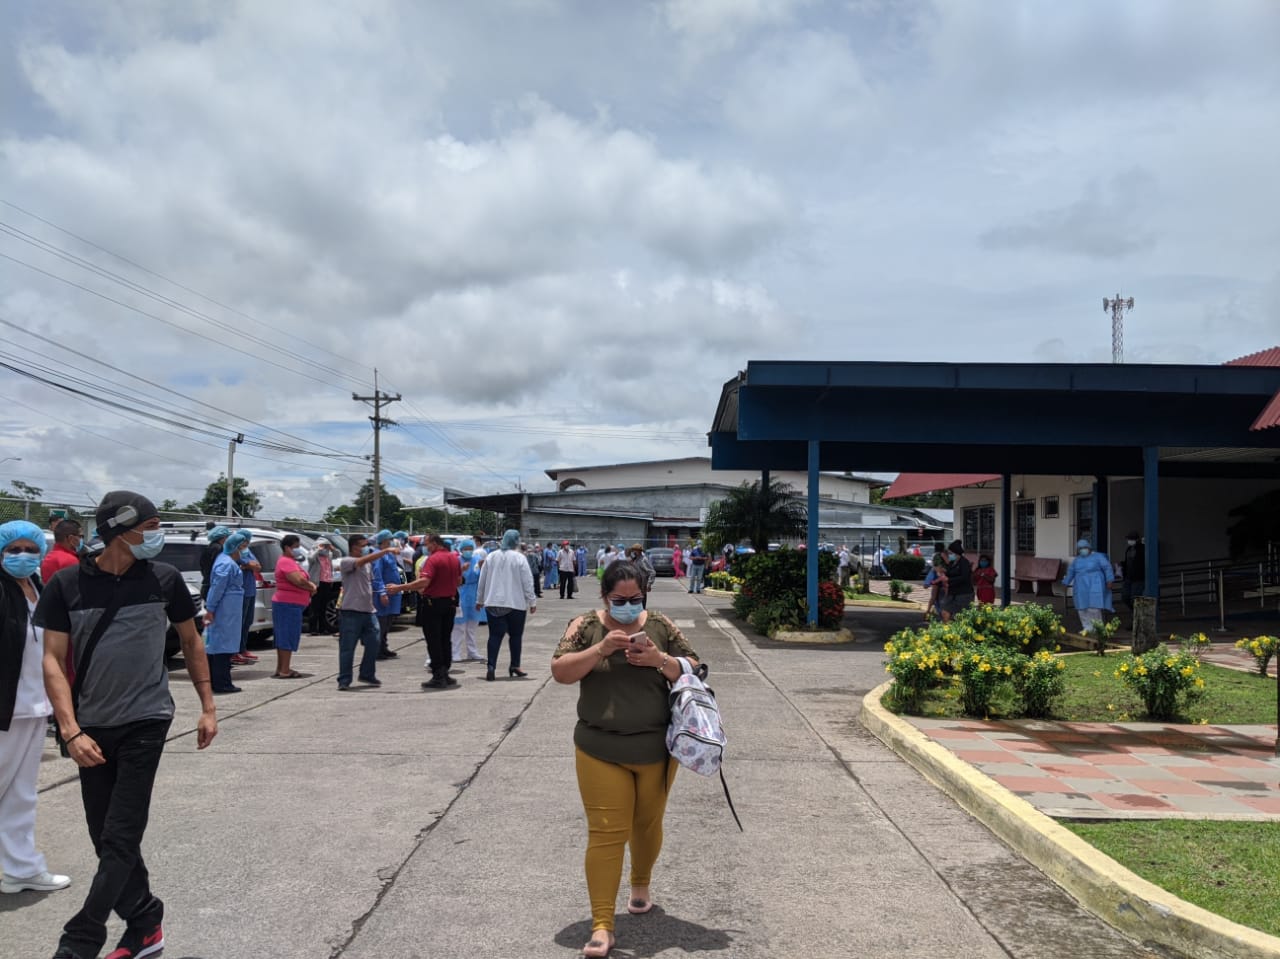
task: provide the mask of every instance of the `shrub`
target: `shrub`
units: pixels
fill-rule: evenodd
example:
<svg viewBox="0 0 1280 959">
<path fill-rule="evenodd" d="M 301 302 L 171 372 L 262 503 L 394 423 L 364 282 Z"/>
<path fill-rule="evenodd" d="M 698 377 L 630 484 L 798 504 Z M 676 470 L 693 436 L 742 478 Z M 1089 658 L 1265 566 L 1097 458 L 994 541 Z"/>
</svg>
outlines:
<svg viewBox="0 0 1280 959">
<path fill-rule="evenodd" d="M 705 575 L 704 583 L 707 587 L 736 592 L 743 582 L 742 578 L 732 574 L 721 571 L 713 571 Z"/>
<path fill-rule="evenodd" d="M 1015 651 L 998 645 L 973 643 L 964 645 L 958 650 L 954 662 L 956 672 L 960 679 L 960 700 L 962 709 L 966 714 L 984 718 L 989 715 L 991 699 L 1002 684 L 1012 681 L 1016 669 L 1022 666 L 1022 657 Z"/>
<path fill-rule="evenodd" d="M 1181 650 L 1173 652 L 1163 643 L 1153 650 L 1138 656 L 1130 655 L 1120 662 L 1114 675 L 1141 697 L 1149 719 L 1164 721 L 1175 719 L 1179 712 L 1179 697 L 1183 698 L 1183 706 L 1198 698 L 1205 685 L 1199 674 L 1202 664 L 1192 653 Z"/>
<path fill-rule="evenodd" d="M 1089 629 L 1085 631 L 1085 635 L 1092 637 L 1095 642 L 1096 653 L 1101 656 L 1105 656 L 1108 644 L 1120 628 L 1121 622 L 1118 618 L 1114 618 L 1109 621 L 1099 620 Z"/>
<path fill-rule="evenodd" d="M 843 590 L 835 582 L 825 581 L 818 584 L 818 627 L 831 628 L 839 626 L 842 622 L 845 607 Z M 807 615 L 807 602 L 805 609 Z"/>
<path fill-rule="evenodd" d="M 887 555 L 884 559 L 884 564 L 891 578 L 901 580 L 919 580 L 924 578 L 926 562 L 924 558 L 910 554 L 899 553 Z"/>
<path fill-rule="evenodd" d="M 781 598 L 755 606 L 747 619 L 756 630 L 765 635 L 770 635 L 780 629 L 796 628 L 804 624 L 804 607 L 791 598 Z"/>
<path fill-rule="evenodd" d="M 734 610 L 747 619 L 757 607 L 784 599 L 803 610 L 806 593 L 807 552 L 785 548 L 779 551 L 740 556 L 733 572 L 742 579 L 739 593 L 734 602 Z M 830 580 L 838 561 L 834 554 L 822 553 L 819 557 L 819 581 Z"/>
<path fill-rule="evenodd" d="M 945 669 L 950 666 L 950 653 L 945 647 L 938 644 L 927 633 L 903 629 L 884 645 L 887 656 L 886 671 L 893 676 L 894 682 L 889 691 L 889 697 L 893 708 L 908 712 L 917 710 L 924 692 L 942 682 L 946 677 Z"/>
<path fill-rule="evenodd" d="M 1055 650 L 1058 638 L 1065 630 L 1058 615 L 1051 607 L 1029 602 L 1020 606 L 1000 607 L 983 604 L 970 606 L 957 615 L 952 623 L 956 631 L 962 638 L 1014 648 L 1029 655 L 1041 649 Z"/>
<path fill-rule="evenodd" d="M 894 600 L 902 600 L 913 591 L 913 587 L 905 583 L 898 579 L 892 579 L 889 584 L 890 598 Z"/>
<path fill-rule="evenodd" d="M 1260 675 L 1266 676 L 1270 661 L 1280 648 L 1280 638 L 1265 635 L 1252 638 L 1242 638 L 1235 643 L 1235 647 L 1246 651 L 1253 657 Z"/>
<path fill-rule="evenodd" d="M 1026 660 L 1014 674 L 1014 685 L 1022 700 L 1022 712 L 1024 716 L 1034 718 L 1048 717 L 1051 713 L 1053 702 L 1065 692 L 1065 661 L 1046 650 L 1041 650 Z"/>
</svg>

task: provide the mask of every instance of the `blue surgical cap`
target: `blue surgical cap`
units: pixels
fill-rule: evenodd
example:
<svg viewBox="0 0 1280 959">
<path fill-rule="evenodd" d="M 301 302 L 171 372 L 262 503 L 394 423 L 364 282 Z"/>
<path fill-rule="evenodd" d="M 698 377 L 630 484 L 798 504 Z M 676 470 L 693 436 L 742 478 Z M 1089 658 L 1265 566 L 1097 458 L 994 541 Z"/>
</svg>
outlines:
<svg viewBox="0 0 1280 959">
<path fill-rule="evenodd" d="M 218 525 L 208 530 L 206 535 L 207 541 L 211 544 L 224 539 L 229 536 L 231 532 L 229 528 L 224 525 Z"/>
<path fill-rule="evenodd" d="M 520 532 L 515 529 L 509 529 L 504 532 L 502 540 L 502 549 L 509 550 L 518 546 L 520 541 Z"/>
<path fill-rule="evenodd" d="M 402 541 L 407 541 L 409 536 L 408 531 L 400 530 L 395 533 L 395 538 L 396 538 Z"/>
<path fill-rule="evenodd" d="M 230 554 L 235 552 L 250 542 L 251 538 L 250 532 L 246 530 L 241 530 L 228 536 L 224 546 L 224 552 Z"/>
<path fill-rule="evenodd" d="M 42 558 L 47 552 L 48 546 L 43 530 L 34 524 L 24 520 L 13 520 L 0 525 L 0 551 L 16 540 L 23 539 L 29 540 L 38 547 Z"/>
<path fill-rule="evenodd" d="M 383 529 L 377 533 L 375 541 L 378 543 L 382 543 L 391 539 L 393 534 L 387 529 Z"/>
<path fill-rule="evenodd" d="M 1091 544 L 1089 540 L 1083 538 L 1078 541 L 1076 545 L 1077 549 L 1091 548 Z"/>
<path fill-rule="evenodd" d="M 475 546 L 474 541 L 468 538 L 460 541 L 458 544 L 459 551 L 464 550 L 474 550 Z"/>
</svg>

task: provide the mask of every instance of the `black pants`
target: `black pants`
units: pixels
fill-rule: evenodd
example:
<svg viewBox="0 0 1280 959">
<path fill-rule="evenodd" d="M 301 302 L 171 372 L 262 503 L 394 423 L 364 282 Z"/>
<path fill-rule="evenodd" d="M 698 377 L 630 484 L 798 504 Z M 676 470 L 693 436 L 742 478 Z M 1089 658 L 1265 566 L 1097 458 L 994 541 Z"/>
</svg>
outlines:
<svg viewBox="0 0 1280 959">
<path fill-rule="evenodd" d="M 384 654 L 390 651 L 389 644 L 389 632 L 391 620 L 395 617 L 379 615 L 378 620 L 380 647 L 380 653 Z"/>
<path fill-rule="evenodd" d="M 141 855 L 141 844 L 148 820 L 153 786 L 171 720 L 154 720 L 110 728 L 87 728 L 87 734 L 97 742 L 106 760 L 104 765 L 79 769 L 82 799 L 89 834 L 99 861 L 82 909 L 66 924 L 59 945 L 67 947 L 78 956 L 97 956 L 106 941 L 108 920 L 113 909 L 130 927 L 143 931 L 161 922 L 164 904 L 151 893 L 148 873 Z"/>
<path fill-rule="evenodd" d="M 210 672 L 211 688 L 213 692 L 224 692 L 230 690 L 234 685 L 231 672 L 231 654 L 217 654 L 209 653 L 207 657 Z"/>
<path fill-rule="evenodd" d="M 566 598 L 566 590 L 567 588 L 568 598 L 572 599 L 575 591 L 575 573 L 571 571 L 567 572 L 561 569 L 559 584 L 560 598 Z"/>
<path fill-rule="evenodd" d="M 337 584 L 330 582 L 319 582 L 316 590 L 307 609 L 306 614 L 309 634 L 327 634 L 337 632 L 336 628 L 331 627 L 325 620 L 325 609 L 334 596 Z"/>
<path fill-rule="evenodd" d="M 446 680 L 452 663 L 452 646 L 451 637 L 456 609 L 456 601 L 453 597 L 439 598 L 422 596 L 420 602 L 420 619 L 430 660 L 433 678 Z"/>
</svg>

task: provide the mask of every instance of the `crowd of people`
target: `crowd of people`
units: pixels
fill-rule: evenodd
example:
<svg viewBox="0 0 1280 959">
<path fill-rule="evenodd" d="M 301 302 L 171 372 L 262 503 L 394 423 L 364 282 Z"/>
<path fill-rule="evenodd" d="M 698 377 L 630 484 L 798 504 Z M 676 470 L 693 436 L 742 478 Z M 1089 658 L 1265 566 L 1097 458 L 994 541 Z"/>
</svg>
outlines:
<svg viewBox="0 0 1280 959">
<path fill-rule="evenodd" d="M 250 532 L 215 525 L 208 529 L 202 567 L 203 635 L 196 629 L 197 607 L 177 568 L 157 560 L 166 540 L 154 502 L 136 492 L 114 491 L 105 496 L 95 515 L 102 551 L 87 553 L 83 528 L 72 520 L 56 524 L 52 549 L 40 527 L 21 520 L 0 525 L 0 892 L 54 892 L 70 885 L 71 877 L 52 872 L 35 844 L 37 780 L 47 729 L 52 724 L 64 753 L 78 766 L 86 823 L 99 862 L 82 905 L 64 926 L 53 959 L 83 959 L 100 954 L 112 912 L 125 921 L 124 935 L 107 959 L 141 959 L 164 950 L 164 905 L 152 889 L 141 851 L 156 773 L 174 714 L 166 658 L 166 630 L 175 629 L 200 707 L 195 744 L 204 750 L 218 734 L 217 697 L 238 691 L 231 670 L 258 661 L 246 646 L 261 565 L 252 552 Z M 411 594 L 428 649 L 426 689 L 457 689 L 449 667 L 456 661 L 483 661 L 492 682 L 505 643 L 508 676 L 523 679 L 522 642 L 528 615 L 536 611 L 539 580 L 570 600 L 587 570 L 585 546 L 524 544 L 514 528 L 487 549 L 470 537 L 453 542 L 431 533 L 413 548 L 406 533 L 351 534 L 346 557 L 322 537 L 308 551 L 295 533 L 281 536 L 272 606 L 277 679 L 298 679 L 292 660 L 306 628 L 317 634 L 329 632 L 324 606 L 338 590 L 338 690 L 348 690 L 354 681 L 376 686 L 378 659 L 397 655 L 385 644 L 391 621 Z M 556 649 L 550 671 L 557 681 L 579 685 L 578 723 L 574 736 L 578 782 L 588 826 L 586 874 L 593 930 L 585 955 L 606 956 L 614 945 L 612 910 L 627 847 L 631 853 L 629 912 L 640 915 L 654 908 L 649 885 L 662 842 L 662 821 L 676 766 L 665 747 L 669 684 L 697 664 L 697 656 L 670 618 L 647 607 L 656 572 L 638 543 L 627 549 L 603 547 L 598 560 L 599 604 L 571 621 Z M 694 545 L 686 554 L 691 592 L 707 557 Z M 480 623 L 489 627 L 485 656 L 480 655 L 476 633 Z"/>
</svg>

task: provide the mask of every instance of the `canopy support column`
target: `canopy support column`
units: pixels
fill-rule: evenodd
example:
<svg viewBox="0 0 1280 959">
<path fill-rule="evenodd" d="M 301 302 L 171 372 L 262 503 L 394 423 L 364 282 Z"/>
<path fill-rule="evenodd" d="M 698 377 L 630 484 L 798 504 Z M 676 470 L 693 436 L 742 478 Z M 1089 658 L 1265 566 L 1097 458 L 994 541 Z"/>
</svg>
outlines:
<svg viewBox="0 0 1280 959">
<path fill-rule="evenodd" d="M 1001 606 L 1008 607 L 1011 602 L 1011 569 L 1012 563 L 1011 536 L 1013 504 L 1011 495 L 1012 489 L 1012 480 L 1010 472 L 1001 475 L 1002 503 L 1000 537 L 1000 556 Z"/>
<path fill-rule="evenodd" d="M 819 458 L 820 441 L 811 438 L 808 442 L 807 537 L 807 573 L 806 577 L 807 621 L 809 626 L 816 627 L 818 622 L 819 538 Z"/>
</svg>

